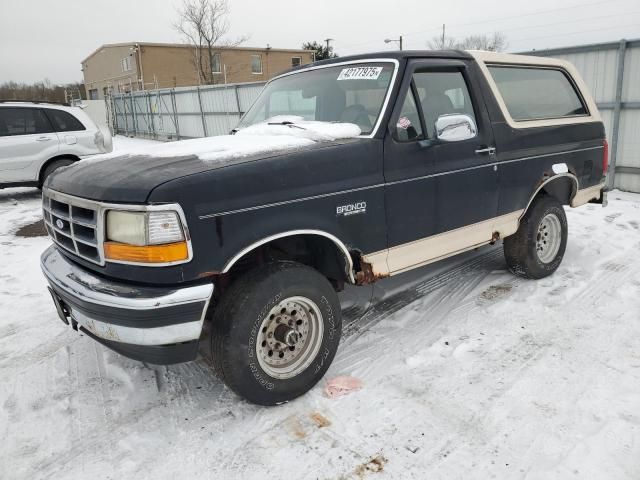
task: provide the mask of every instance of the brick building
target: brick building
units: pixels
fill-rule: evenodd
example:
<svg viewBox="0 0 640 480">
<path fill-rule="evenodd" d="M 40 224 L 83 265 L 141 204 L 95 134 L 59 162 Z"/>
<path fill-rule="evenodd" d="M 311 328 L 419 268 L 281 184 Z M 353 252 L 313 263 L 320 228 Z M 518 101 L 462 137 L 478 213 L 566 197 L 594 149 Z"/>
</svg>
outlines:
<svg viewBox="0 0 640 480">
<path fill-rule="evenodd" d="M 109 90 L 117 92 L 126 92 L 133 90 L 190 86 L 209 83 L 199 71 L 196 46 L 183 44 L 145 43 L 104 44 L 82 61 L 85 88 L 89 99 L 102 99 Z M 207 51 L 200 50 L 200 64 L 206 75 L 216 84 L 264 81 L 294 66 L 307 64 L 313 61 L 313 51 L 297 49 L 257 48 L 243 47 L 220 47 L 215 50 L 209 61 Z"/>
</svg>

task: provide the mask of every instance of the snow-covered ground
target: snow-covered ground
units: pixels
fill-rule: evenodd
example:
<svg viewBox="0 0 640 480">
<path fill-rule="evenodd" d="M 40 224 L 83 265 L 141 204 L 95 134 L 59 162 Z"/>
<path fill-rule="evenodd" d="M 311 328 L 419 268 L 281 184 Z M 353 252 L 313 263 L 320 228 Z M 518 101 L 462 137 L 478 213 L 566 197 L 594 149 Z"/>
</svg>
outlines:
<svg viewBox="0 0 640 480">
<path fill-rule="evenodd" d="M 165 368 L 128 360 L 73 332 L 58 320 L 39 268 L 39 255 L 49 243 L 46 237 L 19 238 L 16 230 L 40 218 L 38 190 L 12 189 L 0 192 L 0 479 L 240 478 L 245 479 L 286 478 L 545 479 L 640 479 L 640 195 L 612 192 L 608 209 L 593 205 L 568 210 L 570 234 L 565 260 L 554 276 L 540 281 L 518 280 L 507 272 L 499 249 L 489 249 L 447 272 L 419 283 L 349 327 L 327 378 L 348 374 L 363 380 L 362 390 L 337 399 L 326 398 L 322 384 L 292 403 L 268 409 L 247 404 L 225 389 L 204 360 Z M 118 149 L 141 143 L 116 137 Z"/>
</svg>

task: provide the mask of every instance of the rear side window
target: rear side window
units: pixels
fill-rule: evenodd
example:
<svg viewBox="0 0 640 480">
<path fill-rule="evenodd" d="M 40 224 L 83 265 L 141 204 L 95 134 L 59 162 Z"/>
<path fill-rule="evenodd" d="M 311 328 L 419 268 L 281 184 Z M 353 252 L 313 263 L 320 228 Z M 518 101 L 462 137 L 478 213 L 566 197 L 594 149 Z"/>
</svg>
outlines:
<svg viewBox="0 0 640 480">
<path fill-rule="evenodd" d="M 523 67 L 501 66 L 488 66 L 489 70 L 512 118 L 517 121 L 560 118 L 589 114 L 576 90 L 566 73 L 558 69 Z"/>
<path fill-rule="evenodd" d="M 77 118 L 67 112 L 60 110 L 47 109 L 46 111 L 48 116 L 53 124 L 56 131 L 59 132 L 66 132 L 86 130 L 84 126 Z"/>
<path fill-rule="evenodd" d="M 27 108 L 6 108 L 4 107 L 0 109 L 0 137 L 49 133 L 54 131 L 49 121 L 41 109 Z"/>
</svg>

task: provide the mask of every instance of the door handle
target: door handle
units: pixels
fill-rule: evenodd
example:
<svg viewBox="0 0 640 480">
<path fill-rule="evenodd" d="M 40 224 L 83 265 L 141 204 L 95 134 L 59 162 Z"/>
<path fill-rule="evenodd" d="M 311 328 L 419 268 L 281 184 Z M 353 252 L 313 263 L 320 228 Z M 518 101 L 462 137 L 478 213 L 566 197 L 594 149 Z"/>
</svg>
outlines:
<svg viewBox="0 0 640 480">
<path fill-rule="evenodd" d="M 484 148 L 476 149 L 475 152 L 477 154 L 485 154 L 494 155 L 496 152 L 496 148 L 494 147 L 488 147 Z"/>
<path fill-rule="evenodd" d="M 49 141 L 52 139 L 49 137 L 40 137 L 35 140 L 39 142 Z"/>
</svg>

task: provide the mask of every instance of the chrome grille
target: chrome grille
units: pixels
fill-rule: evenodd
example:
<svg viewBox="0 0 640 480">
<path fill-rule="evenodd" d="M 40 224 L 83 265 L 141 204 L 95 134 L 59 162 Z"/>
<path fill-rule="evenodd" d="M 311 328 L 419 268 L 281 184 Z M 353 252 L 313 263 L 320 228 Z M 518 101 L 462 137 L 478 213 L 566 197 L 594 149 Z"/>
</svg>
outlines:
<svg viewBox="0 0 640 480">
<path fill-rule="evenodd" d="M 49 235 L 58 246 L 86 260 L 100 265 L 104 264 L 102 249 L 101 231 L 99 217 L 100 209 L 97 203 L 51 191 L 43 191 L 43 214 L 45 226 Z"/>
</svg>

